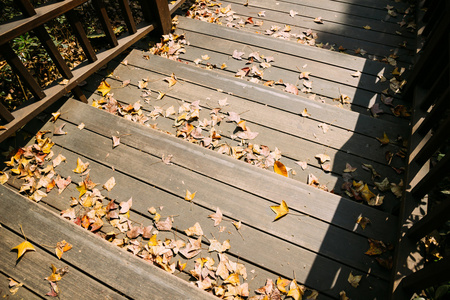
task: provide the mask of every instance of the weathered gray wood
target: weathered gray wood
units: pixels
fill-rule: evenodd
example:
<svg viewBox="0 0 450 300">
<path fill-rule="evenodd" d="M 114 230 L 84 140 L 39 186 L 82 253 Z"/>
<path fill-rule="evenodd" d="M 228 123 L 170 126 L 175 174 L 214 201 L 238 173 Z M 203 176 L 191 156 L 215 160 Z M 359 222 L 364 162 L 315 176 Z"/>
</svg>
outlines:
<svg viewBox="0 0 450 300">
<path fill-rule="evenodd" d="M 320 182 L 326 182 L 329 189 L 340 190 L 341 180 L 338 185 L 335 180 L 324 174 L 314 156 L 320 153 L 325 153 L 331 157 L 332 165 L 332 171 L 340 178 L 347 162 L 359 168 L 353 175 L 360 180 L 368 183 L 372 182 L 370 173 L 358 167 L 363 163 L 371 163 L 382 176 L 387 176 L 392 182 L 398 182 L 401 178 L 390 166 L 386 166 L 384 154 L 387 150 L 395 151 L 395 147 L 388 146 L 380 150 L 379 143 L 358 135 L 352 135 L 340 128 L 331 126 L 329 131 L 325 135 L 319 126 L 320 122 L 283 112 L 269 107 L 256 104 L 231 95 L 227 95 L 229 106 L 223 108 L 222 112 L 232 111 L 245 112 L 242 117 L 253 130 L 261 134 L 252 142 L 259 144 L 267 145 L 270 149 L 279 148 L 283 156 L 293 161 L 282 161 L 297 172 L 296 179 L 305 182 L 309 173 L 312 173 L 319 178 Z M 181 101 L 189 103 L 199 99 L 202 108 L 199 119 L 208 118 L 212 107 L 217 106 L 217 101 L 225 96 L 218 91 L 206 89 L 187 82 L 183 82 L 168 89 L 163 100 L 156 100 L 156 93 L 150 104 L 142 103 L 144 110 L 150 111 L 153 104 L 167 108 L 173 105 L 176 109 Z M 137 69 L 132 69 L 128 66 L 119 66 L 116 70 L 116 74 L 120 74 L 121 78 L 136 82 L 141 78 L 148 77 L 150 82 L 148 88 L 154 91 L 163 90 L 167 87 L 167 83 L 159 80 L 162 76 Z M 134 85 L 130 85 L 126 88 L 114 90 L 114 98 L 128 104 L 134 104 L 143 92 Z M 228 139 L 236 127 L 233 123 L 222 122 L 218 128 L 227 143 L 233 144 L 232 140 Z M 173 129 L 173 118 L 166 119 L 161 117 L 155 121 L 160 129 L 175 133 Z M 302 170 L 295 162 L 300 160 L 307 161 L 309 165 L 318 168 L 318 170 L 310 169 Z M 112 87 L 121 86 L 122 82 L 112 79 L 106 79 Z M 358 153 L 360 145 L 372 144 L 373 152 L 369 146 L 363 153 Z M 400 158 L 394 158 L 394 165 L 398 167 L 405 164 Z M 100 95 L 91 95 L 91 101 L 100 99 Z M 369 157 L 378 161 L 368 161 Z M 392 205 L 396 202 L 393 198 Z M 203 95 L 200 99 L 197 95 Z"/>
<path fill-rule="evenodd" d="M 17 281 L 24 283 L 24 287 L 19 288 L 19 291 L 27 288 L 33 291 L 35 298 L 45 298 L 45 294 L 50 291 L 50 284 L 44 278 L 49 276 L 52 272 L 51 267 L 52 264 L 59 268 L 69 265 L 69 271 L 58 284 L 61 293 L 60 296 L 65 299 L 91 299 L 101 294 L 112 299 L 124 299 L 126 298 L 105 285 L 98 282 L 96 278 L 92 278 L 85 273 L 73 267 L 65 258 L 70 256 L 70 252 L 65 252 L 62 260 L 58 260 L 52 249 L 42 245 L 54 245 L 63 239 L 58 236 L 51 236 L 43 237 L 41 243 L 35 241 L 32 237 L 30 228 L 33 227 L 39 228 L 42 224 L 31 218 L 25 218 L 22 220 L 13 221 L 16 215 L 14 210 L 10 210 L 2 203 L 2 215 L 0 219 L 3 226 L 0 229 L 1 236 L 0 243 L 0 268 L 1 272 L 7 274 Z M 16 264 L 17 252 L 9 250 L 24 241 L 20 231 L 19 223 L 22 226 L 28 238 L 37 251 L 28 251 Z M 9 201 L 12 206 L 16 201 L 31 202 L 18 194 L 16 194 L 2 186 L 0 188 L 2 196 L 2 201 Z M 72 238 L 69 236 L 64 238 L 71 244 Z M 76 248 L 72 248 L 71 252 L 80 251 Z M 8 220 L 7 214 L 13 220 Z"/>
<path fill-rule="evenodd" d="M 281 1 L 275 2 L 268 0 L 250 0 L 248 6 L 248 10 L 252 11 L 256 9 L 259 11 L 266 10 L 266 17 L 270 18 L 272 11 L 288 14 L 291 9 L 299 13 L 295 18 L 299 16 L 310 19 L 311 24 L 315 18 L 319 16 L 326 22 L 330 22 L 355 27 L 362 30 L 365 25 L 370 25 L 374 31 L 395 35 L 395 31 L 401 31 L 405 36 L 412 37 L 413 33 L 406 31 L 406 26 L 402 27 L 395 23 L 400 21 L 401 17 L 393 18 L 388 15 L 388 11 L 384 6 L 384 10 L 371 9 L 357 5 L 350 5 L 346 3 L 333 2 L 329 1 L 321 1 L 317 2 L 313 0 L 304 1 L 295 3 L 288 3 Z M 222 5 L 226 6 L 227 2 L 232 3 L 232 9 L 242 3 L 242 0 L 228 0 Z M 284 18 L 285 24 L 288 19 Z"/>
<path fill-rule="evenodd" d="M 3 211 L 10 212 L 1 216 L 1 223 L 11 228 L 21 223 L 29 240 L 36 244 L 52 244 L 64 239 L 74 246 L 72 250 L 64 254 L 64 260 L 69 264 L 81 269 L 88 274 L 131 298 L 139 298 L 143 295 L 151 295 L 155 298 L 164 299 L 172 298 L 197 299 L 214 299 L 211 295 L 193 287 L 187 283 L 134 257 L 128 253 L 92 234 L 88 234 L 85 230 L 63 219 L 41 206 L 2 186 L 0 186 L 0 205 Z"/>
<path fill-rule="evenodd" d="M 19 288 L 17 292 L 13 295 L 10 291 L 9 283 L 11 276 L 7 274 L 7 275 L 0 273 L 0 297 L 8 299 L 44 299 L 44 297 L 41 297 L 35 294 L 31 291 L 30 291 L 29 287 L 25 285 Z M 11 278 L 13 279 L 17 281 L 17 279 Z M 1 228 L 0 232 L 2 232 Z"/>
<path fill-rule="evenodd" d="M 255 34 L 251 35 L 244 31 L 226 27 L 220 27 L 220 30 L 217 30 L 217 26 L 212 26 L 210 24 L 187 18 L 179 18 L 179 24 L 177 28 L 190 30 L 218 37 L 225 39 L 247 44 L 252 46 L 269 48 L 276 52 L 285 53 L 294 56 L 307 58 L 327 64 L 351 70 L 359 70 L 364 73 L 376 76 L 385 68 L 383 75 L 387 77 L 394 67 L 388 65 L 361 57 L 345 55 L 336 52 L 299 44 L 280 39 L 267 39 L 267 36 L 259 35 Z"/>
<path fill-rule="evenodd" d="M 233 12 L 235 11 L 237 15 L 243 15 L 246 17 L 256 17 L 254 18 L 270 21 L 288 23 L 292 26 L 296 26 L 304 28 L 310 28 L 314 31 L 320 31 L 352 38 L 359 40 L 373 42 L 390 46 L 391 47 L 398 47 L 404 40 L 411 41 L 407 47 L 411 50 L 414 45 L 412 39 L 402 36 L 395 36 L 395 32 L 391 34 L 381 32 L 377 32 L 374 30 L 367 30 L 363 28 L 367 23 L 360 27 L 356 27 L 349 25 L 324 21 L 324 24 L 318 24 L 312 21 L 318 16 L 320 16 L 324 13 L 320 10 L 316 10 L 317 14 L 306 16 L 299 15 L 303 13 L 308 15 L 310 10 L 315 10 L 314 8 L 310 7 L 306 10 L 299 8 L 299 14 L 292 18 L 289 15 L 289 8 L 282 12 L 273 10 L 266 11 L 266 17 L 260 18 L 256 15 L 260 10 L 264 10 L 264 7 L 254 7 L 239 5 L 232 5 Z M 227 1 L 225 1 L 221 4 L 225 6 L 230 3 Z M 277 5 L 273 2 L 267 6 L 271 6 L 276 7 Z M 257 0 L 253 0 L 249 2 L 258 3 L 259 1 Z M 283 21 L 290 20 L 287 22 L 283 22 Z M 385 55 L 389 55 L 387 52 Z"/>
<path fill-rule="evenodd" d="M 280 238 L 285 239 L 292 243 L 301 243 L 307 248 L 316 247 L 323 256 L 335 256 L 339 253 L 348 257 L 339 259 L 354 265 L 361 257 L 362 261 L 370 259 L 362 253 L 367 249 L 367 240 L 356 235 L 352 238 L 343 231 L 310 218 L 303 219 L 294 216 L 290 219 L 276 225 L 272 223 L 273 216 L 269 208 L 270 202 L 264 205 L 253 204 L 252 197 L 224 185 L 199 176 L 192 172 L 175 166 L 167 166 L 162 163 L 159 158 L 154 158 L 140 151 L 126 147 L 127 142 L 124 135 L 122 144 L 114 150 L 109 150 L 111 143 L 110 139 L 87 132 L 80 131 L 74 126 L 67 124 L 65 128 L 68 132 L 67 139 L 54 137 L 54 141 L 61 143 L 65 147 L 76 150 L 84 155 L 88 155 L 121 173 L 156 186 L 169 192 L 178 195 L 178 199 L 174 206 L 180 208 L 180 216 L 175 217 L 177 221 L 184 218 L 189 204 L 183 200 L 186 188 L 197 190 L 197 196 L 194 202 L 207 207 L 213 212 L 218 205 L 225 215 L 251 225 Z M 246 242 L 253 246 L 249 251 L 247 247 L 237 254 L 248 260 L 263 264 L 276 272 L 287 272 L 287 270 L 279 269 L 275 265 L 269 266 L 270 260 L 280 261 L 269 251 L 263 251 L 264 255 L 269 255 L 272 259 L 265 257 L 257 259 L 260 255 L 255 250 L 256 245 L 262 241 L 279 254 L 283 253 L 283 247 L 279 248 L 279 240 L 271 242 L 269 237 L 262 238 L 256 233 L 249 234 L 256 240 L 249 243 L 247 235 L 242 232 Z M 122 193 L 121 197 L 115 194 L 120 200 L 128 196 L 132 190 L 145 199 L 158 199 L 153 188 L 139 188 L 128 179 L 120 184 L 126 187 L 124 191 L 116 190 L 111 191 Z M 306 263 L 311 262 L 309 254 L 305 253 L 299 248 L 294 252 L 293 245 L 289 247 L 293 254 L 299 252 L 306 259 Z M 371 273 L 380 276 L 384 273 L 377 265 L 370 264 Z M 167 213 L 172 214 L 173 207 L 170 202 L 159 199 L 164 206 Z M 144 200 L 147 204 L 142 204 L 141 210 L 144 215 L 146 210 L 150 205 L 149 200 Z M 86 130 L 93 130 L 91 123 L 86 123 Z M 83 150 L 77 149 L 79 144 L 83 142 Z M 320 259 L 316 258 L 314 263 L 321 265 Z M 190 216 L 185 223 L 194 222 Z M 205 217 L 212 212 L 206 212 L 201 214 Z M 245 203 L 245 210 L 242 209 L 241 202 Z M 324 236 L 324 239 L 317 239 L 318 236 Z M 116 121 L 123 124 L 124 119 Z M 298 257 L 288 265 L 294 264 Z M 136 135 L 132 134 L 130 138 L 134 139 Z M 329 284 L 327 279 L 322 284 Z M 103 177 L 103 181 L 107 179 L 108 175 Z M 133 195 L 134 203 L 138 202 Z M 359 263 L 359 267 L 367 268 Z M 252 211 L 251 216 L 246 211 Z M 99 169 L 95 172 L 103 173 Z M 76 161 L 73 155 L 71 160 Z M 233 253 L 238 250 L 229 250 Z M 323 233 L 318 232 L 319 227 Z"/>
<path fill-rule="evenodd" d="M 142 58 L 143 53 L 134 49 L 127 58 L 128 63 L 141 68 L 161 73 L 176 71 L 176 75 L 180 78 L 189 82 L 194 82 L 203 86 L 215 89 L 221 89 L 226 93 L 231 93 L 250 100 L 296 114 L 300 114 L 306 108 L 311 115 L 323 120 L 327 119 L 331 123 L 337 126 L 371 136 L 382 136 L 382 132 L 387 128 L 391 128 L 398 131 L 401 136 L 406 136 L 407 129 L 403 126 L 396 126 L 393 128 L 392 123 L 381 120 L 374 120 L 373 118 L 333 107 L 328 105 L 312 101 L 303 97 L 290 94 L 271 88 L 250 82 L 246 82 L 236 78 L 228 78 L 214 72 L 207 72 L 194 66 L 179 63 L 156 56 L 150 56 L 149 61 Z M 328 116 L 322 118 L 318 116 Z"/>
<path fill-rule="evenodd" d="M 272 198 L 276 203 L 281 199 L 290 199 L 292 208 L 325 221 L 347 229 L 353 231 L 354 222 L 360 213 L 369 217 L 372 221 L 382 224 L 388 228 L 396 222 L 395 218 L 390 215 L 336 196 L 299 183 L 270 172 L 249 166 L 244 163 L 231 158 L 180 140 L 157 131 L 149 130 L 143 126 L 130 122 L 124 122 L 117 120 L 113 126 L 108 127 L 95 125 L 100 122 L 99 118 L 112 118 L 109 114 L 90 107 L 84 109 L 84 115 L 72 113 L 84 106 L 71 100 L 64 106 L 65 120 L 77 124 L 83 122 L 92 129 L 107 137 L 118 131 L 131 147 L 135 147 L 159 157 L 163 154 L 172 154 L 177 157 L 176 162 L 188 169 L 196 170 L 199 174 L 219 180 L 229 185 L 234 186 L 265 198 Z M 137 140 L 134 138 L 141 135 L 146 138 Z M 273 190 L 271 186 L 278 186 L 277 192 Z M 327 197 L 325 202 L 319 201 L 323 197 Z M 189 157 L 185 157 L 184 153 L 190 153 Z M 342 216 L 335 211 L 337 207 Z M 94 113 L 96 117 L 87 117 Z M 385 229 L 384 234 L 389 233 Z"/>
</svg>

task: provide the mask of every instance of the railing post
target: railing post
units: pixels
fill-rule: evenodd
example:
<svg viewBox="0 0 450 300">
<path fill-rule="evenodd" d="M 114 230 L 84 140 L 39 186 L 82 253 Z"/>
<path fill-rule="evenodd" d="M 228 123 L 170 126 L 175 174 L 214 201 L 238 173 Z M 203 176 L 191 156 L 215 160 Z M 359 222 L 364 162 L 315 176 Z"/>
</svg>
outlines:
<svg viewBox="0 0 450 300">
<path fill-rule="evenodd" d="M 155 29 L 158 34 L 169 34 L 171 30 L 172 22 L 167 0 L 140 0 L 140 2 L 144 15 L 145 20 L 149 22 L 155 22 L 156 27 Z"/>
</svg>

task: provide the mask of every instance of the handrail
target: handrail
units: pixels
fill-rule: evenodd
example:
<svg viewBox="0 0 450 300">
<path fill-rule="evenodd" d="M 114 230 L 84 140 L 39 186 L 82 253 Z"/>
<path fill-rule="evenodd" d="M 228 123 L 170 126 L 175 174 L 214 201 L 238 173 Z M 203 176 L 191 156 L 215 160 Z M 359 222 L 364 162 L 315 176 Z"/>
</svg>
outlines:
<svg viewBox="0 0 450 300">
<path fill-rule="evenodd" d="M 107 40 L 112 48 L 96 53 L 90 43 L 75 10 L 79 6 L 88 0 L 62 0 L 35 9 L 29 0 L 17 0 L 16 2 L 22 10 L 22 16 L 0 26 L 0 53 L 29 90 L 33 94 L 33 98 L 11 113 L 0 103 L 0 117 L 4 126 L 4 130 L 0 131 L 0 142 L 12 134 L 30 120 L 57 100 L 71 91 L 80 101 L 88 102 L 78 85 L 89 76 L 137 41 L 154 30 L 159 34 L 169 34 L 172 25 L 171 14 L 183 4 L 186 0 L 177 0 L 170 4 L 165 0 L 139 0 L 145 21 L 137 26 L 127 0 L 118 0 L 120 5 L 124 21 L 128 30 L 128 34 L 123 34 L 119 39 L 115 35 L 102 0 L 92 0 Z M 31 31 L 37 36 L 61 74 L 68 81 L 64 86 L 55 82 L 42 90 L 10 46 L 10 42 L 15 38 Z M 87 61 L 70 70 L 51 39 L 43 24 L 62 15 L 65 14 L 75 36 L 84 51 Z"/>
<path fill-rule="evenodd" d="M 392 299 L 405 299 L 413 291 L 419 291 L 432 285 L 439 284 L 450 280 L 450 258 L 445 258 L 437 262 L 425 264 L 418 247 L 421 239 L 441 226 L 450 218 L 450 204 L 449 199 L 445 199 L 430 210 L 430 195 L 437 183 L 445 177 L 450 175 L 450 152 L 438 161 L 435 157 L 438 150 L 444 150 L 448 142 L 450 129 L 450 118 L 446 113 L 450 108 L 450 35 L 450 3 L 446 0 L 435 1 L 425 1 L 425 5 L 430 5 L 422 20 L 426 23 L 423 31 L 426 35 L 425 45 L 421 53 L 405 88 L 404 95 L 404 100 L 412 100 L 412 114 L 411 131 L 407 171 L 406 193 L 403 199 L 400 214 L 399 238 L 394 259 L 394 267 L 392 281 Z"/>
</svg>

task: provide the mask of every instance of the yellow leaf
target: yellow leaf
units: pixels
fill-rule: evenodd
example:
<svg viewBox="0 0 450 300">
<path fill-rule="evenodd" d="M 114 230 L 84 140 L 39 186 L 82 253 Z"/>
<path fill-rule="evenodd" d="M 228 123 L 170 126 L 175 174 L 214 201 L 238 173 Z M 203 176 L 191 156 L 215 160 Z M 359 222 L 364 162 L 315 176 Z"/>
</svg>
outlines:
<svg viewBox="0 0 450 300">
<path fill-rule="evenodd" d="M 187 264 L 188 263 L 181 263 L 180 259 L 179 261 L 178 259 L 177 268 L 180 272 L 184 270 L 186 268 Z"/>
<path fill-rule="evenodd" d="M 290 287 L 290 289 L 287 295 L 288 297 L 292 297 L 294 300 L 298 300 L 302 299 L 303 295 L 305 291 L 305 287 L 303 286 L 298 286 L 295 279 L 291 282 Z"/>
<path fill-rule="evenodd" d="M 158 95 L 157 100 L 161 100 L 166 94 L 160 91 L 158 91 Z"/>
<path fill-rule="evenodd" d="M 148 243 L 149 246 L 156 246 L 158 245 L 157 236 L 155 233 L 154 235 L 152 235 Z"/>
<path fill-rule="evenodd" d="M 369 30 L 371 29 L 371 26 L 367 25 L 363 27 L 364 29 Z"/>
<path fill-rule="evenodd" d="M 283 176 L 288 177 L 288 173 L 286 168 L 285 165 L 278 161 L 275 161 L 274 166 L 274 172 L 278 174 Z"/>
<path fill-rule="evenodd" d="M 104 96 L 110 92 L 111 88 L 110 83 L 109 85 L 106 81 L 102 81 L 99 86 L 98 85 L 97 91 L 101 92 L 102 96 Z"/>
<path fill-rule="evenodd" d="M 62 279 L 61 275 L 57 273 L 57 269 L 56 268 L 52 263 L 51 267 L 52 265 L 52 274 L 46 278 L 45 279 L 52 282 L 56 282 Z"/>
<path fill-rule="evenodd" d="M 87 191 L 87 189 L 85 183 L 83 182 L 85 181 L 81 182 L 79 186 L 76 187 L 76 189 L 80 192 L 79 197 L 80 199 Z"/>
<path fill-rule="evenodd" d="M 164 78 L 165 81 L 169 83 L 169 88 L 176 84 L 177 82 L 177 80 L 174 73 L 173 74 L 172 72 L 171 77 L 168 77 Z"/>
<path fill-rule="evenodd" d="M 2 185 L 7 182 L 9 178 L 8 174 L 0 171 L 0 184 L 2 184 Z"/>
<path fill-rule="evenodd" d="M 72 245 L 68 243 L 64 240 L 62 241 L 57 243 L 57 245 L 55 249 L 55 253 L 60 260 L 64 252 L 69 251 L 72 247 Z"/>
<path fill-rule="evenodd" d="M 385 145 L 389 144 L 389 139 L 386 133 L 384 131 L 383 138 L 378 138 L 377 136 L 377 140 L 383 145 Z"/>
<path fill-rule="evenodd" d="M 73 172 L 78 173 L 82 173 L 86 170 L 89 165 L 89 162 L 83 163 L 80 158 L 77 158 L 77 166 L 73 171 Z"/>
<path fill-rule="evenodd" d="M 54 112 L 56 113 L 52 113 L 52 116 L 51 121 L 54 122 L 58 119 L 61 114 L 60 112 Z"/>
<path fill-rule="evenodd" d="M 283 199 L 282 202 L 279 206 L 270 206 L 270 207 L 277 215 L 274 220 L 275 221 L 284 216 L 289 212 L 289 209 L 285 201 Z"/>
<path fill-rule="evenodd" d="M 229 275 L 227 279 L 223 282 L 225 283 L 229 283 L 233 285 L 237 285 L 241 282 L 239 282 L 239 277 L 237 273 L 232 273 L 234 274 Z"/>
<path fill-rule="evenodd" d="M 280 277 L 279 276 L 276 282 L 277 287 L 283 294 L 287 294 L 289 292 L 286 289 L 287 286 L 289 285 L 290 281 L 286 279 L 284 279 Z"/>
<path fill-rule="evenodd" d="M 30 251 L 36 251 L 34 247 L 31 243 L 27 241 L 23 241 L 22 243 L 15 247 L 10 250 L 17 250 L 18 254 L 17 259 L 19 259 L 25 252 L 29 250 Z"/>
<path fill-rule="evenodd" d="M 362 188 L 360 192 L 362 197 L 368 202 L 373 198 L 377 196 L 372 192 L 371 193 L 370 189 L 369 189 L 367 184 L 365 184 L 363 188 Z"/>
<path fill-rule="evenodd" d="M 357 219 L 356 223 L 360 225 L 362 227 L 363 231 L 367 225 L 371 223 L 370 219 L 366 217 L 361 216 Z"/>
<path fill-rule="evenodd" d="M 112 177 L 102 186 L 108 191 L 111 191 L 114 186 L 116 185 L 115 179 L 116 178 Z"/>
<path fill-rule="evenodd" d="M 188 201 L 192 201 L 195 197 L 196 192 L 192 193 L 188 190 L 186 190 L 185 200 Z"/>
<path fill-rule="evenodd" d="M 362 279 L 362 275 L 358 275 L 354 276 L 351 271 L 350 275 L 349 273 L 348 281 L 353 287 L 357 288 L 361 279 Z"/>
</svg>

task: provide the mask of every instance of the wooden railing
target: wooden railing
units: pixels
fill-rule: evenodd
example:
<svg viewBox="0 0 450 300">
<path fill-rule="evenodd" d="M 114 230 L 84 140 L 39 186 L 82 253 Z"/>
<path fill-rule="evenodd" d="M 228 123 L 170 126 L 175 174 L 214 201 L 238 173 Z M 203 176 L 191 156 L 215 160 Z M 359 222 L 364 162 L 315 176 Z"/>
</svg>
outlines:
<svg viewBox="0 0 450 300">
<path fill-rule="evenodd" d="M 22 17 L 5 24 L 0 25 L 0 53 L 29 90 L 33 96 L 26 104 L 11 113 L 0 102 L 0 116 L 2 124 L 6 129 L 0 131 L 0 142 L 12 134 L 18 129 L 57 100 L 71 91 L 81 101 L 87 101 L 78 85 L 84 80 L 135 42 L 154 30 L 159 34 L 166 34 L 170 32 L 171 26 L 171 15 L 185 0 L 172 1 L 169 5 L 168 0 L 139 0 L 145 21 L 137 25 L 132 15 L 128 0 L 113 0 L 119 2 L 123 19 L 129 32 L 118 39 L 115 35 L 104 4 L 103 0 L 91 0 L 101 24 L 107 41 L 112 48 L 96 53 L 93 49 L 78 17 L 75 8 L 89 0 L 63 0 L 37 8 L 33 7 L 30 0 L 17 0 L 16 2 L 22 12 Z M 55 83 L 45 89 L 41 88 L 13 50 L 10 44 L 13 39 L 31 31 L 37 36 L 54 63 L 63 78 L 68 79 L 67 84 L 62 85 Z M 70 70 L 44 27 L 45 23 L 64 14 L 74 34 L 83 50 L 87 60 L 73 69 Z"/>
<path fill-rule="evenodd" d="M 436 202 L 431 196 L 438 185 L 444 178 L 450 176 L 450 153 L 444 153 L 449 149 L 450 126 L 450 0 L 425 0 L 421 12 L 426 11 L 421 19 L 421 35 L 426 39 L 404 91 L 404 99 L 412 102 L 412 121 L 405 196 L 403 200 L 400 215 L 401 220 L 399 242 L 394 260 L 393 285 L 393 299 L 403 299 L 412 293 L 434 285 L 450 281 L 450 258 L 445 258 L 438 261 L 424 264 L 419 240 L 439 228 L 450 219 L 450 199 L 446 198 Z M 442 155 L 437 158 L 437 152 Z M 446 197 L 441 193 L 442 198 Z"/>
</svg>

